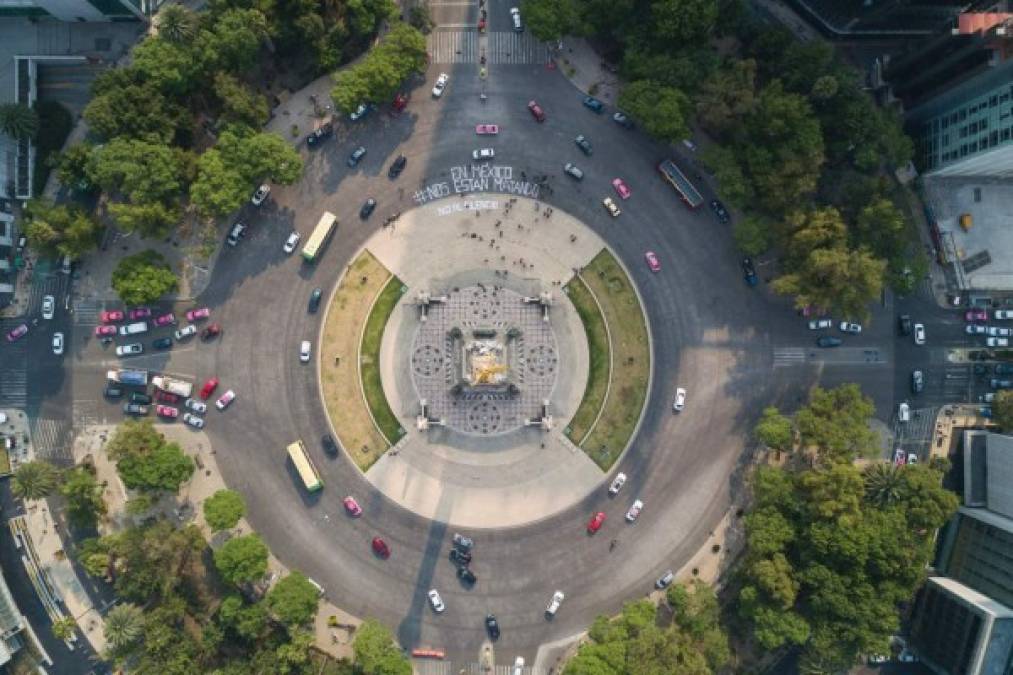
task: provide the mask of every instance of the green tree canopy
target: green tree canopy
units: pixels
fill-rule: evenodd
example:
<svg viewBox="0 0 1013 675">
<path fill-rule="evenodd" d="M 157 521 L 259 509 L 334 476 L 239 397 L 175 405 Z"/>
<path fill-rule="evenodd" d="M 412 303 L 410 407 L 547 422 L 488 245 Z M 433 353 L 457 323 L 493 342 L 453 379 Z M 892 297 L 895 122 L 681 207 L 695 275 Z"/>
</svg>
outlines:
<svg viewBox="0 0 1013 675">
<path fill-rule="evenodd" d="M 399 648 L 388 628 L 375 619 L 367 619 L 356 630 L 352 644 L 355 664 L 362 672 L 374 675 L 411 675 L 412 670 L 411 664 Z"/>
<path fill-rule="evenodd" d="M 787 451 L 792 448 L 794 435 L 791 420 L 781 414 L 776 407 L 771 406 L 764 409 L 761 419 L 754 429 L 754 435 L 759 441 L 776 450 Z"/>
<path fill-rule="evenodd" d="M 871 399 L 863 395 L 858 384 L 845 384 L 829 390 L 816 387 L 811 390 L 808 404 L 796 413 L 795 422 L 799 432 L 802 448 L 813 447 L 819 452 L 822 459 L 833 462 L 850 462 L 856 458 L 879 455 L 877 435 L 869 428 L 869 421 L 874 415 L 874 406 Z"/>
<path fill-rule="evenodd" d="M 651 81 L 641 80 L 630 84 L 622 90 L 617 103 L 651 135 L 663 140 L 674 142 L 684 138 L 689 134 L 686 120 L 691 108 L 689 98 L 679 90 L 672 87 L 663 86 Z"/>
<path fill-rule="evenodd" d="M 232 538 L 215 551 L 214 556 L 215 564 L 224 579 L 237 585 L 257 580 L 267 572 L 268 548 L 256 533 Z"/>
<path fill-rule="evenodd" d="M 371 50 L 360 62 L 335 74 L 331 95 L 337 109 L 346 113 L 354 111 L 360 104 L 390 101 L 408 76 L 421 71 L 427 61 L 425 37 L 416 29 L 407 24 L 396 22 L 385 36 L 382 42 Z"/>
<path fill-rule="evenodd" d="M 99 234 L 102 228 L 96 219 L 79 207 L 72 205 L 56 205 L 46 200 L 36 199 L 29 202 L 24 209 L 24 214 L 28 222 L 25 231 L 29 246 L 34 250 L 56 256 L 68 256 L 72 259 L 77 259 L 97 246 Z"/>
<path fill-rule="evenodd" d="M 583 30 L 579 3 L 575 0 L 523 0 L 520 9 L 527 28 L 537 39 L 543 42 L 555 42 L 568 35 L 581 34 Z"/>
<path fill-rule="evenodd" d="M 116 462 L 118 472 L 126 487 L 149 492 L 160 491 L 176 492 L 181 484 L 190 479 L 194 469 L 193 460 L 182 452 L 178 444 L 166 442 L 164 435 L 157 431 L 149 420 L 136 421 L 128 420 L 119 426 L 107 445 L 106 450 L 110 458 Z"/>
<path fill-rule="evenodd" d="M 15 472 L 12 480 L 11 489 L 14 496 L 20 499 L 31 500 L 37 500 L 48 496 L 54 492 L 60 483 L 60 476 L 59 471 L 52 463 L 42 460 L 25 462 L 19 466 Z"/>
<path fill-rule="evenodd" d="M 154 302 L 177 287 L 178 279 L 162 255 L 151 249 L 122 258 L 118 263 L 112 274 L 112 285 L 122 301 L 128 305 L 144 305 Z"/>
<path fill-rule="evenodd" d="M 239 595 L 229 595 L 222 602 L 219 608 L 218 619 L 222 625 L 232 630 L 242 639 L 248 641 L 255 640 L 263 635 L 268 625 L 268 614 L 263 602 L 259 602 L 247 605 Z"/>
<path fill-rule="evenodd" d="M 178 198 L 183 189 L 182 168 L 179 163 L 179 156 L 170 148 L 163 144 L 127 138 L 117 138 L 93 150 L 87 166 L 89 179 L 108 193 L 119 195 L 137 204 L 156 202 L 168 202 Z"/>
<path fill-rule="evenodd" d="M 995 422 L 1006 432 L 1013 431 L 1013 390 L 1000 390 L 996 395 L 992 405 L 993 413 Z"/>
<path fill-rule="evenodd" d="M 219 102 L 222 112 L 222 117 L 225 121 L 244 125 L 255 128 L 264 124 L 269 115 L 269 106 L 266 98 L 234 76 L 224 72 L 217 72 L 214 77 L 214 93 Z"/>
<path fill-rule="evenodd" d="M 282 623 L 290 627 L 303 625 L 311 621 L 316 612 L 319 599 L 318 591 L 307 579 L 303 574 L 297 571 L 293 571 L 275 584 L 268 593 L 266 599 L 268 610 Z"/>
<path fill-rule="evenodd" d="M 180 43 L 156 37 L 149 37 L 136 45 L 132 51 L 132 67 L 141 80 L 153 86 L 167 96 L 177 98 L 185 95 L 193 90 L 199 83 L 198 73 L 199 67 L 190 48 Z"/>
<path fill-rule="evenodd" d="M 100 517 L 106 514 L 107 508 L 103 498 L 104 487 L 96 480 L 94 468 L 89 465 L 81 465 L 66 473 L 60 492 L 67 502 L 68 517 L 72 523 L 80 527 L 94 527 Z"/>
<path fill-rule="evenodd" d="M 877 258 L 866 249 L 849 250 L 844 247 L 815 249 L 807 256 L 798 269 L 775 279 L 771 285 L 773 290 L 779 294 L 793 296 L 796 307 L 816 306 L 841 313 L 850 318 L 865 319 L 869 316 L 868 304 L 880 297 L 884 286 L 887 262 Z"/>
<path fill-rule="evenodd" d="M 145 82 L 137 71 L 130 68 L 121 68 L 108 71 L 99 76 L 93 84 L 93 96 L 83 112 L 83 117 L 94 133 L 108 140 L 122 136 L 145 139 L 169 144 L 184 130 L 188 128 L 190 120 L 185 108 L 172 98 L 165 95 L 154 82 Z"/>
<path fill-rule="evenodd" d="M 259 9 L 231 7 L 215 15 L 210 25 L 199 33 L 196 46 L 200 60 L 208 70 L 222 70 L 236 74 L 244 72 L 253 66 L 261 45 L 268 36 L 268 24 L 264 15 Z"/>
<path fill-rule="evenodd" d="M 160 39 L 175 43 L 191 43 L 197 34 L 198 19 L 194 12 L 185 6 L 177 4 L 167 4 L 162 6 L 155 18 L 154 22 L 157 29 L 157 34 Z"/>
<path fill-rule="evenodd" d="M 182 214 L 178 207 L 168 206 L 161 203 L 155 202 L 145 204 L 109 203 L 109 213 L 121 230 L 128 232 L 136 232 L 145 237 L 162 237 L 168 234 L 180 221 Z M 159 274 L 159 278 L 166 276 Z"/>
<path fill-rule="evenodd" d="M 235 491 L 227 489 L 223 489 L 218 491 L 206 500 L 203 507 L 206 521 L 213 531 L 219 531 L 234 528 L 246 512 L 246 504 L 241 494 Z"/>
<path fill-rule="evenodd" d="M 142 610 L 136 605 L 129 603 L 122 603 L 114 606 L 106 614 L 104 624 L 104 636 L 109 647 L 114 653 L 129 647 L 138 641 L 143 634 L 144 622 L 144 616 Z"/>
<path fill-rule="evenodd" d="M 756 62 L 751 59 L 733 61 L 723 67 L 703 84 L 701 92 L 696 98 L 696 112 L 701 125 L 710 132 L 720 137 L 726 135 L 741 123 L 745 116 L 753 111 L 755 104 L 755 90 Z"/>
<path fill-rule="evenodd" d="M 651 0 L 650 11 L 651 31 L 655 39 L 665 46 L 672 44 L 699 43 L 705 41 L 710 35 L 718 18 L 718 4 L 716 0 L 680 0 L 676 2 L 669 0 Z"/>
<path fill-rule="evenodd" d="M 0 132 L 15 139 L 34 138 L 38 132 L 39 126 L 38 114 L 30 107 L 24 104 L 16 103 L 0 104 Z"/>
<path fill-rule="evenodd" d="M 141 603 L 170 597 L 182 583 L 184 577 L 200 559 L 196 554 L 205 548 L 206 544 L 198 528 L 192 525 L 177 528 L 168 520 L 157 520 L 149 524 L 129 528 L 119 533 L 102 537 L 88 547 L 88 554 L 95 556 L 105 553 L 113 562 L 113 576 L 115 589 L 121 597 Z"/>
</svg>

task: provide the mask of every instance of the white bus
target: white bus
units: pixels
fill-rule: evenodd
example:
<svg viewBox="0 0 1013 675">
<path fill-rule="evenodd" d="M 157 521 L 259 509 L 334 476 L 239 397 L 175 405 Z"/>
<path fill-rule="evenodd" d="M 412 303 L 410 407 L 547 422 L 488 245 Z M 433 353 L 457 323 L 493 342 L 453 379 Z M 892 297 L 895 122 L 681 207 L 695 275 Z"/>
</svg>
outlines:
<svg viewBox="0 0 1013 675">
<path fill-rule="evenodd" d="M 323 489 L 323 483 L 316 468 L 310 459 L 304 444 L 301 440 L 297 441 L 289 445 L 287 449 L 289 456 L 296 468 L 306 488 L 310 492 L 315 492 Z"/>
<path fill-rule="evenodd" d="M 335 215 L 327 211 L 325 211 L 306 243 L 302 251 L 303 258 L 309 262 L 313 262 L 336 228 L 337 222 Z"/>
</svg>

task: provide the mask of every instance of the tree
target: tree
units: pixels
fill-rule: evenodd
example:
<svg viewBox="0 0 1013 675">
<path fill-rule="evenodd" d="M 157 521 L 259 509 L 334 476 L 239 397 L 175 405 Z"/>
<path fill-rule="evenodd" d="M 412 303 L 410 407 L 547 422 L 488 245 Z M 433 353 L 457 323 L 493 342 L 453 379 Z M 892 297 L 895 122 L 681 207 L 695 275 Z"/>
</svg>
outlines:
<svg viewBox="0 0 1013 675">
<path fill-rule="evenodd" d="M 663 86 L 649 80 L 640 80 L 632 83 L 621 91 L 617 104 L 644 127 L 645 131 L 659 139 L 674 142 L 685 138 L 688 134 L 686 119 L 690 110 L 690 101 L 681 91 L 672 87 Z"/>
<path fill-rule="evenodd" d="M 253 127 L 261 127 L 269 115 L 269 106 L 266 98 L 234 76 L 224 72 L 217 72 L 214 77 L 214 93 L 221 105 L 223 120 Z"/>
<path fill-rule="evenodd" d="M 246 513 L 246 507 L 245 502 L 241 494 L 233 490 L 223 489 L 218 491 L 204 502 L 204 513 L 206 521 L 213 531 L 219 531 L 233 528 Z"/>
<path fill-rule="evenodd" d="M 733 222 L 733 236 L 737 246 L 745 254 L 749 256 L 756 256 L 762 254 L 770 248 L 771 236 L 771 227 L 770 222 L 761 216 L 750 215 Z"/>
<path fill-rule="evenodd" d="M 46 200 L 36 199 L 29 202 L 25 207 L 24 214 L 28 222 L 25 231 L 29 246 L 38 252 L 56 256 L 68 256 L 72 259 L 78 258 L 96 247 L 101 227 L 97 220 L 76 205 L 56 205 Z"/>
<path fill-rule="evenodd" d="M 316 612 L 319 599 L 318 591 L 303 574 L 297 571 L 293 571 L 275 584 L 268 593 L 265 601 L 270 612 L 282 623 L 291 628 L 305 624 L 311 621 Z"/>
<path fill-rule="evenodd" d="M 198 553 L 205 548 L 206 544 L 198 528 L 192 525 L 177 528 L 168 520 L 157 520 L 152 523 L 138 527 L 132 527 L 118 534 L 100 538 L 94 550 L 106 550 L 114 561 L 114 586 L 120 597 L 145 603 L 153 599 L 164 599 L 173 595 L 191 566 L 200 560 Z"/>
<path fill-rule="evenodd" d="M 242 73 L 253 66 L 261 45 L 268 36 L 267 20 L 262 12 L 256 9 L 247 9 L 232 7 L 218 14 L 209 28 L 201 31 L 197 39 L 197 49 L 200 54 L 200 59 L 207 70 L 223 70 L 233 73 Z"/>
<path fill-rule="evenodd" d="M 185 45 L 156 37 L 148 37 L 135 46 L 132 52 L 132 68 L 141 80 L 157 89 L 169 97 L 178 98 L 184 96 L 195 88 L 199 82 L 198 74 L 199 66 L 191 49 Z"/>
<path fill-rule="evenodd" d="M 71 640 L 74 636 L 78 627 L 74 618 L 70 616 L 64 616 L 52 622 L 52 630 L 55 637 L 60 640 L 67 641 Z"/>
<path fill-rule="evenodd" d="M 15 472 L 11 486 L 12 493 L 17 498 L 30 501 L 44 498 L 50 495 L 58 486 L 60 479 L 59 470 L 52 464 L 42 459 L 21 464 Z"/>
<path fill-rule="evenodd" d="M 110 214 L 120 229 L 126 232 L 135 232 L 145 237 L 164 237 L 178 224 L 182 215 L 180 210 L 176 207 L 157 202 L 143 204 L 112 203 L 108 206 Z"/>
<path fill-rule="evenodd" d="M 73 190 L 84 192 L 89 192 L 95 188 L 87 174 L 87 165 L 94 147 L 85 141 L 73 145 L 60 154 L 56 162 L 57 172 L 60 182 L 65 186 Z"/>
<path fill-rule="evenodd" d="M 78 527 L 94 527 L 99 517 L 106 514 L 107 508 L 103 498 L 104 487 L 95 478 L 94 469 L 86 464 L 75 468 L 66 474 L 65 479 L 60 489 L 61 495 L 67 500 L 68 514 L 71 522 Z"/>
<path fill-rule="evenodd" d="M 151 492 L 160 490 L 176 493 L 181 485 L 190 478 L 194 470 L 193 460 L 182 452 L 178 444 L 166 442 L 165 437 L 155 429 L 149 420 L 123 422 L 105 448 L 109 456 L 116 463 L 117 471 L 127 488 Z"/>
<path fill-rule="evenodd" d="M 155 18 L 155 22 L 158 37 L 169 42 L 178 43 L 189 43 L 194 39 L 197 33 L 197 17 L 192 10 L 182 5 L 174 4 L 167 4 L 161 8 Z"/>
<path fill-rule="evenodd" d="M 803 447 L 815 447 L 823 458 L 830 461 L 851 462 L 855 457 L 879 454 L 877 435 L 869 428 L 869 421 L 874 414 L 874 405 L 871 399 L 863 395 L 858 384 L 846 384 L 830 390 L 814 387 L 810 393 L 809 403 L 796 413 L 795 420 L 800 436 L 800 442 Z"/>
<path fill-rule="evenodd" d="M 794 435 L 791 420 L 781 414 L 776 407 L 771 406 L 764 409 L 760 420 L 754 429 L 754 434 L 757 440 L 771 448 L 781 451 L 787 451 L 791 449 Z"/>
<path fill-rule="evenodd" d="M 854 228 L 856 244 L 866 246 L 879 257 L 889 260 L 904 255 L 908 240 L 908 224 L 903 214 L 892 201 L 884 197 L 874 197 L 859 213 Z"/>
<path fill-rule="evenodd" d="M 263 603 L 245 604 L 241 596 L 233 594 L 226 597 L 219 606 L 218 619 L 223 626 L 232 630 L 241 638 L 248 641 L 254 641 L 263 634 L 267 626 L 268 615 Z"/>
<path fill-rule="evenodd" d="M 423 2 L 413 5 L 409 12 L 409 16 L 408 20 L 409 24 L 424 34 L 430 33 L 435 24 L 431 15 L 431 10 L 428 1 L 424 0 Z"/>
<path fill-rule="evenodd" d="M 701 125 L 710 132 L 718 136 L 724 136 L 740 123 L 742 119 L 755 108 L 755 90 L 756 62 L 751 59 L 734 61 L 716 72 L 714 76 L 705 82 L 700 93 L 696 98 L 696 113 Z"/>
<path fill-rule="evenodd" d="M 236 585 L 254 581 L 264 575 L 267 570 L 268 548 L 256 533 L 232 538 L 215 551 L 214 558 L 216 566 L 223 577 L 228 581 Z"/>
<path fill-rule="evenodd" d="M 181 131 L 189 126 L 189 118 L 185 110 L 180 104 L 164 95 L 155 83 L 142 81 L 138 72 L 128 67 L 107 71 L 98 77 L 93 85 L 93 98 L 84 109 L 83 117 L 96 134 L 108 140 L 121 136 L 171 143 Z"/>
<path fill-rule="evenodd" d="M 581 19 L 580 5 L 574 0 L 523 0 L 521 7 L 522 14 L 528 29 L 541 42 L 557 42 L 565 36 L 578 34 L 583 31 Z"/>
<path fill-rule="evenodd" d="M 863 479 L 865 486 L 865 497 L 866 501 L 879 507 L 887 507 L 895 504 L 902 498 L 900 472 L 892 462 L 878 462 L 868 466 L 863 473 Z"/>
<path fill-rule="evenodd" d="M 125 649 L 138 641 L 143 634 L 144 618 L 142 610 L 134 604 L 128 603 L 114 605 L 105 616 L 104 627 L 104 635 L 107 643 L 114 652 Z"/>
<path fill-rule="evenodd" d="M 996 395 L 992 405 L 994 420 L 1003 430 L 1008 432 L 1013 430 L 1013 390 L 1000 390 Z"/>
<path fill-rule="evenodd" d="M 398 647 L 391 633 L 385 626 L 375 619 L 367 619 L 356 630 L 352 644 L 355 665 L 363 672 L 373 675 L 410 675 L 412 671 L 411 664 Z"/>
<path fill-rule="evenodd" d="M 177 277 L 161 254 L 149 249 L 121 259 L 112 273 L 112 285 L 123 302 L 128 305 L 145 305 L 153 302 L 177 288 L 178 281 Z"/>
<path fill-rule="evenodd" d="M 778 294 L 794 296 L 795 307 L 814 306 L 836 311 L 846 316 L 864 320 L 868 315 L 868 304 L 882 296 L 887 262 L 877 258 L 866 249 L 849 250 L 844 247 L 814 249 L 797 269 L 774 280 L 771 288 Z"/>
<path fill-rule="evenodd" d="M 701 162 L 713 175 L 719 186 L 719 193 L 725 200 L 739 207 L 745 207 L 751 205 L 755 197 L 753 185 L 745 172 L 738 156 L 734 148 L 712 145 L 703 150 L 701 154 Z"/>
<path fill-rule="evenodd" d="M 662 45 L 693 43 L 699 43 L 705 41 L 713 30 L 718 17 L 718 8 L 716 0 L 681 0 L 677 3 L 670 0 L 652 0 L 650 8 L 651 31 L 656 41 Z"/>
<path fill-rule="evenodd" d="M 183 184 L 179 159 L 172 149 L 163 144 L 127 138 L 117 138 L 93 150 L 87 166 L 89 179 L 108 193 L 122 196 L 136 204 L 146 204 L 154 202 L 169 202 L 178 198 L 183 188 Z"/>
<path fill-rule="evenodd" d="M 356 64 L 335 74 L 333 78 L 335 83 L 330 94 L 337 109 L 346 113 L 352 112 L 363 102 L 389 101 L 408 76 L 419 71 L 424 67 L 427 58 L 425 37 L 416 29 L 404 23 L 396 23 L 386 35 L 381 43 L 369 51 L 363 59 Z"/>
<path fill-rule="evenodd" d="M 34 138 L 38 132 L 39 126 L 38 116 L 34 110 L 25 104 L 0 104 L 0 131 L 13 139 L 21 139 Z"/>
</svg>

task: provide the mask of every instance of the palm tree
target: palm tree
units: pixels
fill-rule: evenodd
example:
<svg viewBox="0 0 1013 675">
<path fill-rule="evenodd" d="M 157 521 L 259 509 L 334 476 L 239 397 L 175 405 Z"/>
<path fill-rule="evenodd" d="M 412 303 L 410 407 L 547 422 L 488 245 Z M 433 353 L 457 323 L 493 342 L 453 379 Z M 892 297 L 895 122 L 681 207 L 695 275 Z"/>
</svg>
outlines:
<svg viewBox="0 0 1013 675">
<path fill-rule="evenodd" d="M 137 641 L 142 635 L 144 617 L 141 609 L 130 603 L 115 606 L 105 616 L 104 634 L 106 641 L 112 650 L 118 650 L 128 646 Z"/>
<path fill-rule="evenodd" d="M 53 634 L 57 639 L 65 641 L 70 640 L 74 635 L 77 629 L 77 624 L 73 617 L 65 616 L 53 622 L 52 627 Z"/>
<path fill-rule="evenodd" d="M 14 139 L 18 139 L 34 137 L 38 130 L 39 123 L 37 113 L 31 108 L 23 104 L 5 104 L 0 106 L 0 131 Z"/>
<path fill-rule="evenodd" d="M 12 491 L 15 497 L 27 500 L 36 500 L 46 497 L 56 489 L 59 481 L 59 473 L 55 466 L 45 461 L 32 461 L 21 465 L 13 476 Z"/>
<path fill-rule="evenodd" d="M 192 11 L 178 4 L 168 4 L 157 15 L 156 23 L 158 30 L 158 34 L 161 38 L 170 42 L 181 43 L 192 41 L 196 33 L 196 18 Z"/>
<path fill-rule="evenodd" d="M 865 495 L 868 502 L 880 507 L 890 506 L 900 499 L 902 487 L 900 473 L 897 467 L 890 463 L 884 462 L 870 465 L 864 472 L 863 477 L 865 488 Z"/>
</svg>

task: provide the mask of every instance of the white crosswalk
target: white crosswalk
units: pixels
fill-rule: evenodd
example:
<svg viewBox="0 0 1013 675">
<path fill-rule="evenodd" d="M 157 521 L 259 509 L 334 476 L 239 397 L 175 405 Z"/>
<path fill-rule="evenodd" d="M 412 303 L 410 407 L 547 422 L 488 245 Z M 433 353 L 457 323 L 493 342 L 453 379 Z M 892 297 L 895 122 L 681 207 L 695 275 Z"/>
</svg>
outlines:
<svg viewBox="0 0 1013 675">
<path fill-rule="evenodd" d="M 0 408 L 24 408 L 27 398 L 27 369 L 23 367 L 7 368 L 0 376 Z"/>
<path fill-rule="evenodd" d="M 31 442 L 33 446 L 35 457 L 52 461 L 61 462 L 72 461 L 72 453 L 70 447 L 70 423 L 65 420 L 43 419 L 32 419 L 31 428 Z"/>
<path fill-rule="evenodd" d="M 542 64 L 548 61 L 549 53 L 546 46 L 528 33 L 492 32 L 487 35 L 486 55 L 488 64 Z M 427 37 L 428 50 L 433 64 L 479 63 L 479 33 L 474 30 L 436 30 Z"/>
<path fill-rule="evenodd" d="M 802 365 L 806 363 L 806 348 L 785 347 L 783 348 L 774 348 L 773 353 L 773 365 L 775 368 Z"/>
<path fill-rule="evenodd" d="M 483 668 L 482 664 L 475 662 L 464 664 L 457 664 L 446 661 L 440 661 L 424 659 L 412 659 L 414 675 L 512 675 L 512 665 L 497 665 L 490 669 Z M 523 670 L 523 675 L 542 675 L 541 669 L 537 672 L 531 666 L 525 666 Z"/>
<path fill-rule="evenodd" d="M 73 303 L 74 319 L 75 325 L 90 326 L 97 325 L 102 306 L 100 302 L 95 300 L 78 300 Z"/>
</svg>

